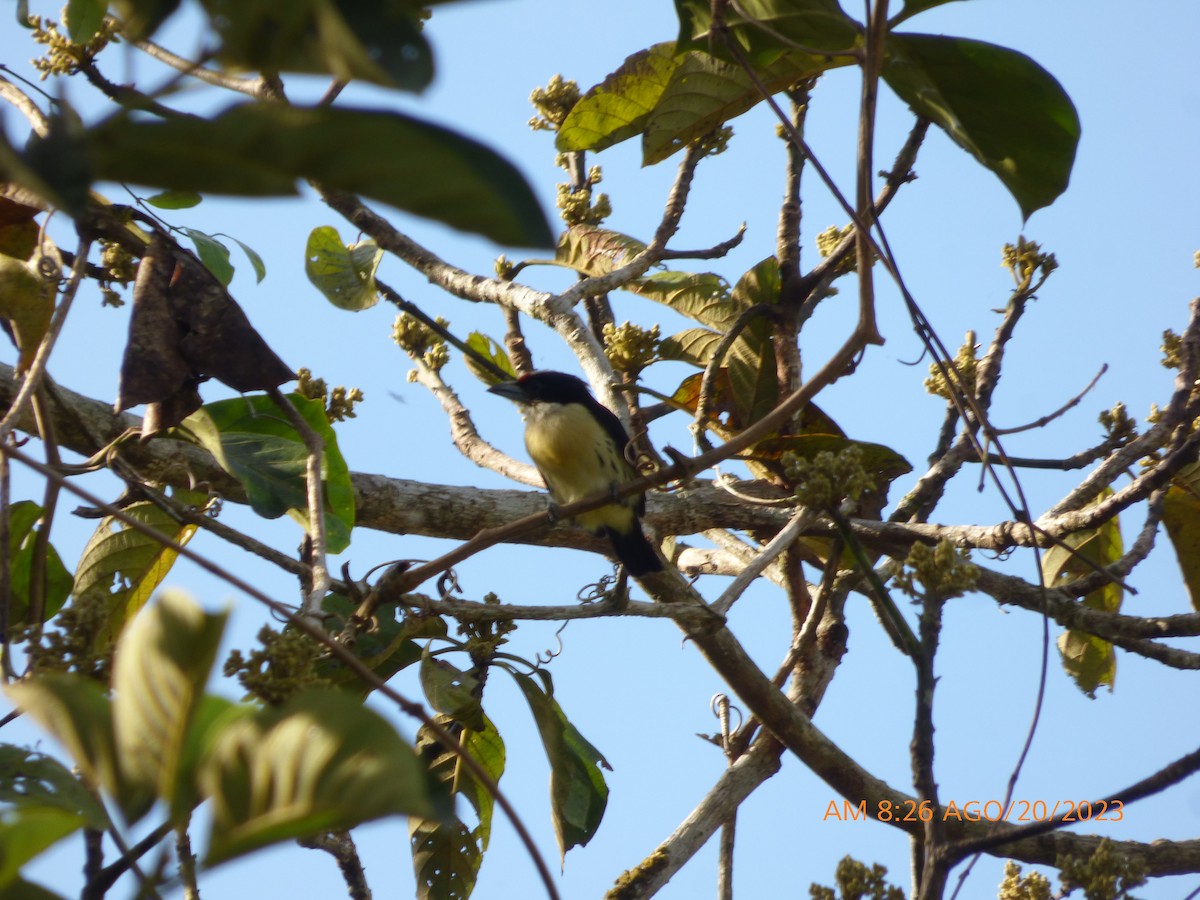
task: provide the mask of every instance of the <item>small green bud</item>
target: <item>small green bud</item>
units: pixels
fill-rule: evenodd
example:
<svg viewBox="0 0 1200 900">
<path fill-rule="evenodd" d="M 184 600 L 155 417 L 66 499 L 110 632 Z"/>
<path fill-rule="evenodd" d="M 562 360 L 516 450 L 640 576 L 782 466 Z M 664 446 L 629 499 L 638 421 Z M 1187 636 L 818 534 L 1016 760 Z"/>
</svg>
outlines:
<svg viewBox="0 0 1200 900">
<path fill-rule="evenodd" d="M 950 400 L 960 391 L 964 391 L 970 396 L 975 396 L 976 390 L 978 363 L 977 352 L 980 346 L 975 342 L 976 336 L 974 331 L 968 331 L 963 344 L 957 352 L 953 362 L 957 375 L 957 381 L 952 385 L 941 366 L 936 363 L 930 363 L 929 376 L 924 382 L 924 386 L 929 393 Z"/>
<path fill-rule="evenodd" d="M 564 80 L 561 74 L 555 74 L 544 88 L 536 88 L 531 92 L 530 100 L 538 114 L 529 120 L 530 129 L 539 130 L 557 131 L 571 110 L 582 96 L 576 82 L 572 80 Z"/>
<path fill-rule="evenodd" d="M 628 322 L 618 326 L 608 323 L 604 325 L 602 334 L 606 356 L 615 370 L 636 376 L 640 372 L 656 358 L 658 348 L 660 331 L 657 325 L 647 330 Z"/>
<path fill-rule="evenodd" d="M 998 900 L 1051 900 L 1052 894 L 1050 881 L 1046 877 L 1035 871 L 1023 877 L 1021 867 L 1011 860 L 1006 863 L 1004 878 L 999 887 Z"/>
<path fill-rule="evenodd" d="M 1177 370 L 1182 367 L 1184 358 L 1183 343 L 1181 336 L 1172 330 L 1168 329 L 1163 332 L 1161 349 L 1163 356 L 1161 363 L 1164 367 Z"/>
<path fill-rule="evenodd" d="M 835 510 L 846 500 L 857 501 L 864 492 L 875 487 L 874 478 L 863 468 L 861 448 L 851 445 L 835 454 L 830 451 L 821 451 L 811 458 L 799 456 L 792 452 L 785 453 L 782 458 L 785 474 L 795 486 L 794 491 L 796 497 L 803 505 L 820 510 Z"/>
<path fill-rule="evenodd" d="M 1036 242 L 1026 240 L 1023 236 L 1019 236 L 1016 244 L 1005 244 L 1002 253 L 1002 265 L 1009 269 L 1018 285 L 1025 286 L 1031 283 L 1039 270 L 1045 278 L 1058 267 L 1054 254 L 1042 252 L 1041 245 Z"/>
<path fill-rule="evenodd" d="M 943 540 L 935 546 L 919 543 L 914 544 L 905 561 L 903 570 L 895 576 L 895 583 L 904 592 L 915 599 L 929 598 L 945 600 L 958 596 L 974 588 L 979 574 L 978 568 L 969 561 L 969 550 L 956 548 L 949 541 Z"/>
</svg>

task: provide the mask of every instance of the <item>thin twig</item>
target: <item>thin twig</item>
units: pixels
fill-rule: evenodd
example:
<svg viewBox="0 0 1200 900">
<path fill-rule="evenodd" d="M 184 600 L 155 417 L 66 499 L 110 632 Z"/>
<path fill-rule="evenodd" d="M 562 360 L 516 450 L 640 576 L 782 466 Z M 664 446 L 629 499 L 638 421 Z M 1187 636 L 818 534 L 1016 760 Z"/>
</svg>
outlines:
<svg viewBox="0 0 1200 900">
<path fill-rule="evenodd" d="M 308 517 L 307 532 L 311 542 L 310 563 L 311 580 L 306 584 L 306 592 L 300 616 L 310 618 L 318 629 L 324 620 L 322 603 L 329 590 L 329 576 L 326 559 L 327 541 L 325 518 L 323 463 L 325 449 L 324 440 L 309 424 L 277 386 L 266 391 L 302 439 L 307 451 L 306 466 L 306 490 Z"/>
<path fill-rule="evenodd" d="M 726 615 L 731 607 L 750 585 L 778 556 L 794 544 L 795 540 L 802 534 L 817 517 L 817 513 L 806 507 L 800 507 L 784 529 L 779 531 L 734 580 L 732 584 L 709 607 L 719 615 Z"/>
</svg>

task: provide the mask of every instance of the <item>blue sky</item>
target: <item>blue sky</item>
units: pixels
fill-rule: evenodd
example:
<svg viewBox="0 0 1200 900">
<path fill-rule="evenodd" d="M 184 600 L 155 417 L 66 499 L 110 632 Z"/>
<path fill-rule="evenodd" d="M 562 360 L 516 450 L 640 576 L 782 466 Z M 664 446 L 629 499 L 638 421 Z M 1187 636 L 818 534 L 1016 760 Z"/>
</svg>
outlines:
<svg viewBox="0 0 1200 900">
<path fill-rule="evenodd" d="M 1168 397 L 1173 375 L 1158 363 L 1162 329 L 1182 327 L 1200 278 L 1191 257 L 1200 246 L 1195 168 L 1200 136 L 1200 73 L 1194 46 L 1200 8 L 1191 3 L 1058 2 L 973 0 L 945 5 L 910 22 L 911 30 L 969 36 L 1022 50 L 1057 77 L 1077 106 L 1084 130 L 1070 189 L 1023 225 L 1018 207 L 996 179 L 941 135 L 931 132 L 911 183 L 885 215 L 885 225 L 907 282 L 946 344 L 956 348 L 968 328 L 989 339 L 1011 285 L 999 249 L 1022 233 L 1056 253 L 1060 267 L 1031 308 L 1011 349 L 992 415 L 999 427 L 1021 425 L 1063 405 L 1107 362 L 1109 371 L 1081 406 L 1046 429 L 1010 438 L 1009 453 L 1063 456 L 1097 442 L 1096 415 L 1120 399 L 1139 418 Z M 640 862 L 691 811 L 725 766 L 719 752 L 694 736 L 717 729 L 708 704 L 722 684 L 674 627 L 661 621 L 597 620 L 569 625 L 551 669 L 562 708 L 614 766 L 607 817 L 593 843 L 568 855 L 559 889 L 566 898 L 599 897 L 622 870 Z M 339 443 L 353 470 L 492 488 L 505 482 L 456 455 L 435 401 L 405 378 L 410 363 L 390 341 L 391 309 L 348 314 L 332 309 L 304 279 L 301 255 L 310 229 L 332 223 L 351 241 L 353 231 L 308 193 L 299 199 L 252 203 L 210 199 L 172 222 L 239 238 L 264 256 L 269 277 L 259 286 L 244 263 L 231 286 L 235 296 L 284 361 L 367 393 L 358 417 L 339 428 Z M 400 109 L 459 129 L 503 152 L 523 171 L 552 214 L 556 170 L 551 135 L 527 129 L 529 91 L 559 72 L 588 88 L 634 51 L 676 35 L 672 3 L 625 0 L 589 5 L 533 0 L 490 0 L 439 7 L 428 28 L 439 74 L 422 98 L 351 87 L 343 102 Z M 1089 701 L 1062 675 L 1052 650 L 1045 711 L 1016 797 L 1049 802 L 1099 797 L 1142 778 L 1200 743 L 1192 677 L 1119 652 L 1116 690 Z M 1042 642 L 1040 620 L 970 596 L 950 604 L 938 667 L 938 775 L 943 801 L 1001 798 L 1032 712 Z M 781 773 L 761 788 L 739 815 L 736 896 L 806 896 L 809 882 L 831 883 L 835 863 L 845 854 L 887 865 L 895 882 L 908 887 L 908 842 L 898 831 L 877 824 L 822 821 L 833 792 L 790 758 Z M 861 600 L 849 603 L 850 649 L 816 717 L 816 724 L 877 776 L 906 789 L 914 679 Z M 736 121 L 731 150 L 702 166 L 676 246 L 712 246 L 748 223 L 746 242 L 713 268 L 731 280 L 773 251 L 783 152 L 769 115 L 759 109 Z M 880 282 L 880 320 L 887 344 L 869 353 L 858 374 L 822 395 L 820 404 L 852 437 L 889 444 L 920 468 L 941 424 L 942 403 L 922 393 L 921 348 L 896 297 Z M 511 603 L 563 603 L 608 568 L 598 557 L 566 551 L 495 548 L 461 567 L 460 580 L 470 598 L 492 590 Z M 512 686 L 495 677 L 484 703 L 508 743 L 509 768 L 502 782 L 552 864 L 557 855 L 547 805 L 548 770 L 527 711 Z M 112 399 L 127 315 L 84 295 L 69 321 L 50 371 L 63 385 L 101 399 Z M 343 889 L 336 868 L 323 855 L 286 847 L 217 869 L 201 881 L 209 897 L 335 896 Z M 616 210 L 607 225 L 645 239 L 654 230 L 676 161 L 645 169 L 631 141 L 594 156 Z M 845 70 L 829 74 L 815 91 L 807 130 L 812 147 L 846 191 L 852 190 L 858 82 Z M 1087 830 L 1119 839 L 1194 838 L 1200 828 L 1200 783 L 1193 777 L 1169 796 L 1127 807 L 1125 822 Z M 777 592 L 750 592 L 732 611 L 732 629 L 766 670 L 774 671 L 789 639 L 788 614 Z M 412 891 L 405 823 L 393 819 L 363 828 L 359 843 L 376 896 L 406 896 Z M 380 276 L 459 331 L 503 332 L 500 315 L 443 295 L 395 260 L 384 260 Z M 538 895 L 532 869 L 506 824 L 499 824 L 474 897 L 484 900 Z M 1186 612 L 1187 598 L 1166 540 L 1135 576 L 1126 611 L 1142 614 Z M 489 397 L 459 363 L 446 374 L 463 394 L 484 437 L 523 459 L 519 421 L 509 405 Z M 169 580 L 213 607 L 233 607 L 231 646 L 247 647 L 267 613 L 230 589 L 182 564 Z M 456 265 L 486 274 L 503 248 L 398 214 L 397 226 Z M 358 573 L 385 559 L 436 555 L 445 543 L 362 531 L 344 556 Z M 1007 517 L 997 497 L 965 476 L 936 514 L 939 522 L 987 522 Z M 801 338 L 810 372 L 845 335 L 847 304 L 827 304 Z M 202 537 L 194 544 L 285 600 L 295 595 L 289 579 Z M 714 893 L 715 843 L 700 854 L 659 896 L 687 899 Z M 814 180 L 804 195 L 806 262 L 816 259 L 814 235 L 845 218 Z M 908 112 L 890 95 L 882 102 L 876 158 L 888 165 L 909 127 Z M 75 847 L 30 866 L 29 876 L 68 894 L 79 882 Z M 299 530 L 288 520 L 266 524 L 232 507 L 227 516 L 284 549 L 296 546 Z M 1035 515 L 1066 492 L 1070 478 L 1033 472 L 1023 480 Z M 527 334 L 538 366 L 570 369 L 573 360 L 550 333 L 532 327 Z M 556 646 L 553 627 L 523 623 L 510 649 L 529 657 Z M 103 63 L 114 81 L 157 76 L 144 59 L 118 50 Z M 54 538 L 65 560 L 76 559 L 91 526 L 60 516 Z M 1002 863 L 984 859 L 960 897 L 994 897 Z M 0 30 L 0 58 L 17 68 L 32 52 L 10 19 Z M 662 312 L 628 296 L 617 296 L 617 319 L 658 322 Z M 1200 884 L 1195 877 L 1154 884 L 1138 896 L 1179 898 Z M 293 99 L 318 96 L 324 84 L 299 78 L 288 82 Z M 182 22 L 165 39 L 185 53 L 195 40 Z M 664 426 L 653 439 L 688 449 L 685 432 Z M 5 730 L 5 741 L 38 741 L 36 732 L 21 723 Z M 204 90 L 180 101 L 207 109 L 225 102 Z M 87 89 L 70 84 L 66 96 L 94 116 Z M 653 386 L 664 389 L 683 371 L 664 369 Z M 1008 566 L 1029 578 L 1033 561 L 1014 557 Z M 536 286 L 564 286 L 566 275 L 550 272 Z M 1141 524 L 1134 513 L 1124 524 L 1127 542 Z M 37 496 L 26 479 L 13 497 Z M 700 584 L 714 598 L 721 581 Z"/>
</svg>

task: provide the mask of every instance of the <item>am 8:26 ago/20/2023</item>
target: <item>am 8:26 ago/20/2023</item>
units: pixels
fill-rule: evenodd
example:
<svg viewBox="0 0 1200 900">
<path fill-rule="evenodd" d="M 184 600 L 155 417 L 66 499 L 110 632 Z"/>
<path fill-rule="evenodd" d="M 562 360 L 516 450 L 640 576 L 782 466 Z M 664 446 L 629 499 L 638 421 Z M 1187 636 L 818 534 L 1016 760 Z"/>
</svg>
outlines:
<svg viewBox="0 0 1200 900">
<path fill-rule="evenodd" d="M 1060 818 L 1064 822 L 1118 822 L 1124 820 L 1123 801 L 1115 799 L 1092 801 L 1057 800 L 1053 801 L 1037 800 L 970 800 L 960 804 L 954 801 L 936 809 L 930 800 L 918 801 L 914 799 L 897 802 L 881 800 L 869 811 L 867 801 L 830 800 L 821 821 L 855 822 L 871 819 L 884 822 L 929 822 L 936 814 L 943 821 L 973 822 L 978 821 L 1020 823 L 1044 822 Z"/>
</svg>

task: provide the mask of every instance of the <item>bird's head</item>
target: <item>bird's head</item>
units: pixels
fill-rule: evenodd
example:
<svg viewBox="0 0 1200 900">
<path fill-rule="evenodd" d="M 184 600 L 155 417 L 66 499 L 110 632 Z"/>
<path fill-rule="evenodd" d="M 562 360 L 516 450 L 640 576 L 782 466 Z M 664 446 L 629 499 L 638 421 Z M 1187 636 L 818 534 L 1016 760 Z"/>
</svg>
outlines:
<svg viewBox="0 0 1200 900">
<path fill-rule="evenodd" d="M 578 403 L 586 405 L 593 401 L 588 387 L 585 382 L 575 376 L 555 371 L 538 371 L 524 375 L 515 381 L 505 382 L 490 387 L 487 391 L 520 404 L 549 403 L 563 404 Z"/>
</svg>

